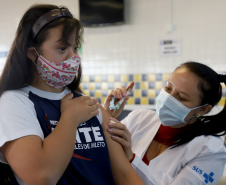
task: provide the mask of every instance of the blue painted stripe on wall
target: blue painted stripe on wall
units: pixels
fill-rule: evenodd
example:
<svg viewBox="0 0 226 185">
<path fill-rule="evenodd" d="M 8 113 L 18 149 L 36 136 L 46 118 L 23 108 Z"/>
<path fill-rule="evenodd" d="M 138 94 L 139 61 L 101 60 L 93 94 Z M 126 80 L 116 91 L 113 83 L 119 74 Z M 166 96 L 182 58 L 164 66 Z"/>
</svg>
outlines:
<svg viewBox="0 0 226 185">
<path fill-rule="evenodd" d="M 8 52 L 6 51 L 0 51 L 0 58 L 6 58 L 8 54 Z"/>
</svg>

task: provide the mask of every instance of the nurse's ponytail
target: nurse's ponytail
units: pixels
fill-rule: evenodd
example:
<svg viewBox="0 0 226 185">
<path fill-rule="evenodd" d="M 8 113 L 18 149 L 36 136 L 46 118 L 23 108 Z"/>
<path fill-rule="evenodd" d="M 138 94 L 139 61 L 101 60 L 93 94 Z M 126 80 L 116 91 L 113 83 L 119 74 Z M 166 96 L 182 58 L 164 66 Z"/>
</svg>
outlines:
<svg viewBox="0 0 226 185">
<path fill-rule="evenodd" d="M 209 104 L 213 107 L 218 104 L 221 99 L 222 95 L 222 87 L 221 83 L 225 83 L 223 84 L 226 85 L 226 75 L 224 74 L 217 74 L 216 72 L 206 65 L 195 62 L 186 62 L 177 68 L 177 69 L 183 67 L 189 70 L 199 77 L 201 78 L 199 86 L 201 92 L 203 96 L 201 105 Z M 199 117 L 195 123 L 190 125 L 190 129 L 185 132 L 181 134 L 177 137 L 177 142 L 172 146 L 174 147 L 179 146 L 190 141 L 196 137 L 198 136 L 205 135 L 221 136 L 226 134 L 226 101 L 224 102 L 224 106 L 223 108 L 218 114 L 209 116 L 203 116 Z"/>
<path fill-rule="evenodd" d="M 225 125 L 226 117 L 226 100 L 225 100 L 223 109 L 217 114 L 216 115 L 208 116 L 203 116 L 203 117 L 200 121 L 205 123 L 206 121 L 205 127 L 206 125 L 205 133 L 203 134 L 208 135 L 214 135 L 218 136 L 225 135 L 226 133 L 226 123 Z M 226 85 L 226 75 L 224 74 L 219 74 L 218 76 L 220 83 L 221 83 L 225 83 L 223 84 Z M 222 95 L 222 88 L 221 84 L 219 86 L 219 94 Z"/>
</svg>

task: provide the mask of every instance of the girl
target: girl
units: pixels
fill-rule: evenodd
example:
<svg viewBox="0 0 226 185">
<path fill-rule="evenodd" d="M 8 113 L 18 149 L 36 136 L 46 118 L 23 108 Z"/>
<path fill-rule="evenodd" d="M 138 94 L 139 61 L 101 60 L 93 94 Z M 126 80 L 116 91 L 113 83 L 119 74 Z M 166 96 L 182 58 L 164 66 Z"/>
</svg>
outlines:
<svg viewBox="0 0 226 185">
<path fill-rule="evenodd" d="M 90 184 L 101 185 L 120 184 L 130 183 L 130 179 L 129 175 L 136 176 L 136 174 L 129 165 L 123 165 L 118 159 L 111 155 L 111 161 L 113 169 L 114 181 L 113 179 L 108 149 L 106 142 L 106 138 L 108 141 L 110 153 L 114 154 L 117 149 L 118 155 L 122 154 L 122 159 L 126 158 L 121 147 L 116 143 L 112 142 L 108 134 L 104 135 L 106 132 L 106 123 L 109 122 L 109 116 L 100 106 L 97 100 L 86 96 L 82 96 L 79 87 L 81 76 L 81 60 L 77 52 L 77 48 L 81 41 L 83 30 L 82 26 L 78 20 L 74 18 L 67 8 L 50 5 L 35 5 L 26 11 L 20 22 L 17 30 L 15 39 L 10 50 L 0 81 L 0 157 L 0 162 L 9 164 L 13 171 L 19 184 L 39 184 L 43 185 L 48 184 Z M 115 170 L 117 166 L 125 171 Z M 139 177 L 137 182 L 140 182 Z"/>
<path fill-rule="evenodd" d="M 219 136 L 225 134 L 226 104 L 219 114 L 211 116 L 204 116 L 220 101 L 222 94 L 222 88 L 220 83 L 226 84 L 226 75 L 220 75 L 207 66 L 196 62 L 187 62 L 178 67 L 171 75 L 165 86 L 156 98 L 156 111 L 142 109 L 133 111 L 121 123 L 114 119 L 115 123 L 110 123 L 108 132 L 112 134 L 112 139 L 120 143 L 123 147 L 128 159 L 145 184 L 152 185 L 158 184 L 165 185 L 176 185 L 180 184 L 187 185 L 196 185 L 217 184 L 223 173 L 226 160 L 226 149 L 222 140 Z M 119 96 L 122 92 L 118 89 L 112 92 L 108 99 L 110 100 L 112 96 Z M 125 88 L 121 90 L 125 93 Z"/>
</svg>

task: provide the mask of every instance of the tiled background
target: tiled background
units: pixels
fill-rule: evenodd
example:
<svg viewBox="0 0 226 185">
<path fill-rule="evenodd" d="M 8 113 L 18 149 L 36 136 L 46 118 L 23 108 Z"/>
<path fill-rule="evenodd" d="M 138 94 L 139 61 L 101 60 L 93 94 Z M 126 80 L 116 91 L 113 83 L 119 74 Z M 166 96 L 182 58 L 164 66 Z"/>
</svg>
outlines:
<svg viewBox="0 0 226 185">
<path fill-rule="evenodd" d="M 130 98 L 127 103 L 130 105 L 141 105 L 139 104 L 146 105 L 154 105 L 155 103 L 155 98 L 163 86 L 164 82 L 168 79 L 169 74 L 162 74 L 158 73 L 160 74 L 129 74 L 101 75 L 85 75 L 83 79 L 82 88 L 85 94 L 95 97 L 97 97 L 102 104 L 104 103 L 105 98 L 107 95 L 112 89 L 116 89 L 117 87 L 126 86 L 133 81 L 135 82 L 134 89 L 130 95 Z"/>
<path fill-rule="evenodd" d="M 81 85 L 82 91 L 83 89 L 84 94 L 97 98 L 103 104 L 108 93 L 112 90 L 122 86 L 126 86 L 133 81 L 135 82 L 134 89 L 130 95 L 130 98 L 127 103 L 129 105 L 150 105 L 153 109 L 153 105 L 155 105 L 155 98 L 158 94 L 168 79 L 170 74 L 168 73 L 150 73 L 146 74 L 117 74 L 111 75 L 113 74 L 107 75 L 83 75 L 83 82 Z M 219 104 L 220 106 L 224 105 L 226 94 L 226 88 L 224 84 L 222 84 L 223 88 L 223 96 Z"/>
</svg>

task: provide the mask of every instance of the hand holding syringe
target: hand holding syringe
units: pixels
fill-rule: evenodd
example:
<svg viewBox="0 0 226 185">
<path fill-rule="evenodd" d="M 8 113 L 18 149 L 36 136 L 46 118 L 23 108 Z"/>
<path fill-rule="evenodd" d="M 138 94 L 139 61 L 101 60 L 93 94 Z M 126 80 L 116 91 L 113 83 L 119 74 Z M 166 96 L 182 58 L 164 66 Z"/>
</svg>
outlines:
<svg viewBox="0 0 226 185">
<path fill-rule="evenodd" d="M 114 100 L 115 102 L 115 97 L 113 97 L 110 103 L 110 107 L 109 105 L 110 110 L 115 109 L 119 109 L 119 108 L 123 102 L 124 102 L 126 97 L 127 97 L 131 94 L 132 90 L 131 88 L 127 90 L 129 91 L 126 92 L 126 96 L 124 96 L 115 106 Z"/>
</svg>

